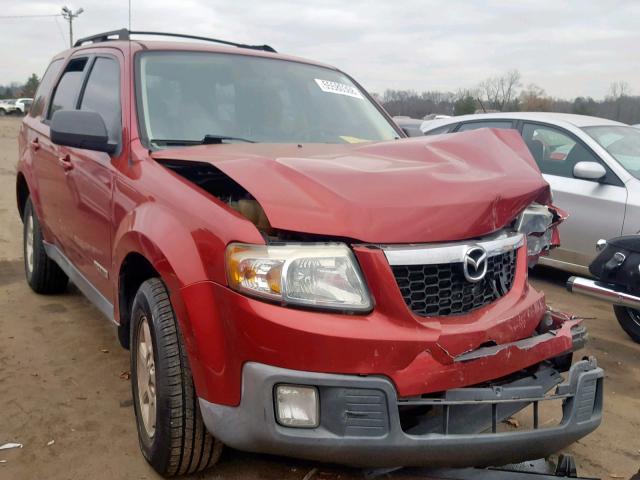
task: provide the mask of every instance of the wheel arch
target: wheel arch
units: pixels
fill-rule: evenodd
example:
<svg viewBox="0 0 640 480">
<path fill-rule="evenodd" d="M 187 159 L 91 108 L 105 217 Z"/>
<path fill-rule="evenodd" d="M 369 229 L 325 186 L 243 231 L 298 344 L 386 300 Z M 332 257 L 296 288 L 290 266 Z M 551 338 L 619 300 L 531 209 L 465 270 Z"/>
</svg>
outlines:
<svg viewBox="0 0 640 480">
<path fill-rule="evenodd" d="M 30 189 L 28 183 L 24 174 L 19 171 L 16 178 L 16 195 L 17 207 L 21 220 L 24 216 L 24 212 L 27 200 L 30 195 Z"/>
<path fill-rule="evenodd" d="M 142 283 L 149 278 L 156 277 L 160 278 L 167 288 L 172 306 L 185 344 L 197 392 L 204 378 L 197 373 L 203 371 L 197 342 L 183 297 L 183 288 L 188 285 L 207 281 L 207 270 L 196 241 L 191 233 L 178 218 L 165 208 L 157 204 L 148 203 L 142 205 L 125 216 L 114 235 L 113 264 L 114 279 L 117 273 L 117 284 L 114 288 L 115 297 L 114 306 L 115 319 L 118 324 L 118 336 L 121 343 L 125 348 L 129 348 L 130 311 L 134 297 Z"/>
</svg>

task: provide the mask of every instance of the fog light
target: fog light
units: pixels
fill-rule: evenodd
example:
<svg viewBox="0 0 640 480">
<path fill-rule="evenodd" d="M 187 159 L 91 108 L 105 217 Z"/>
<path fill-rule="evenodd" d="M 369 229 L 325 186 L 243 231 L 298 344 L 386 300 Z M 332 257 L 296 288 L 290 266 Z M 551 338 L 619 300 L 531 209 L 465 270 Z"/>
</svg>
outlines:
<svg viewBox="0 0 640 480">
<path fill-rule="evenodd" d="M 315 387 L 292 385 L 277 385 L 275 393 L 277 420 L 279 424 L 289 427 L 308 428 L 313 428 L 319 426 L 319 409 L 318 392 Z"/>
</svg>

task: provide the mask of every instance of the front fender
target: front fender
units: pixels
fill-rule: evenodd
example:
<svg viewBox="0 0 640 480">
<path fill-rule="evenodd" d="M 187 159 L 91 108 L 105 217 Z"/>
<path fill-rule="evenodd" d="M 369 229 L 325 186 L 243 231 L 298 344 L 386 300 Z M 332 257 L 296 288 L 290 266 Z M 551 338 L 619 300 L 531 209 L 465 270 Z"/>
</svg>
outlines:
<svg viewBox="0 0 640 480">
<path fill-rule="evenodd" d="M 204 302 L 186 292 L 199 291 L 198 286 L 213 282 L 225 283 L 224 252 L 229 240 L 221 237 L 202 227 L 197 228 L 191 227 L 189 218 L 180 218 L 167 206 L 154 202 L 147 202 L 126 214 L 118 224 L 113 243 L 113 273 L 119 272 L 128 254 L 136 252 L 148 260 L 159 274 L 169 291 L 171 301 L 186 346 L 196 390 L 204 394 L 210 390 L 209 371 L 205 371 L 204 363 L 212 364 L 210 356 L 204 349 L 217 351 L 224 359 L 223 350 L 225 344 L 223 322 L 217 311 L 215 302 Z M 251 235 L 245 231 L 242 240 L 256 243 L 262 240 L 258 233 Z M 115 317 L 119 324 L 121 316 L 119 306 L 120 302 L 116 300 Z M 119 286 L 117 284 L 114 298 L 118 298 Z M 204 362 L 203 354 L 208 355 L 208 361 Z"/>
</svg>

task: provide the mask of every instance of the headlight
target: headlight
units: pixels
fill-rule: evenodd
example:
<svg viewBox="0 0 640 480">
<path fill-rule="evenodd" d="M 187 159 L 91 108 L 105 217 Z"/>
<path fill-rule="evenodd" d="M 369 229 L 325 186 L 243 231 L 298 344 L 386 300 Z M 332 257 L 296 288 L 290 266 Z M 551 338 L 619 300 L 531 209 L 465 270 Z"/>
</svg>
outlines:
<svg viewBox="0 0 640 480">
<path fill-rule="evenodd" d="M 241 244 L 236 243 L 228 245 L 226 253 L 226 264 L 228 280 L 230 287 L 240 292 L 288 304 L 320 308 L 344 310 L 367 311 L 372 307 L 371 299 L 358 265 L 351 250 L 345 244 L 289 244 L 272 246 Z"/>
<path fill-rule="evenodd" d="M 526 235 L 527 239 L 527 255 L 530 257 L 535 256 L 550 248 L 552 239 L 552 231 L 551 227 L 554 220 L 553 214 L 547 206 L 535 203 L 528 206 L 516 221 L 515 227 L 517 231 Z"/>
</svg>

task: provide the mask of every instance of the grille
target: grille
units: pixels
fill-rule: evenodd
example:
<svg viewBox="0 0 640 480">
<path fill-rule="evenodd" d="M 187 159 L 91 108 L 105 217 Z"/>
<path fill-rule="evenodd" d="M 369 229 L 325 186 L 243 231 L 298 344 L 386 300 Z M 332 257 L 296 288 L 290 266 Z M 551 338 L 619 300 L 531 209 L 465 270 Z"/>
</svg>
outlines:
<svg viewBox="0 0 640 480">
<path fill-rule="evenodd" d="M 435 264 L 421 265 L 394 265 L 392 269 L 405 302 L 414 313 L 421 316 L 446 316 L 466 313 L 488 304 L 504 296 L 512 287 L 515 275 L 516 263 L 516 250 L 488 257 L 487 272 L 483 280 L 476 283 L 469 282 L 464 278 L 462 263 Z"/>
</svg>

